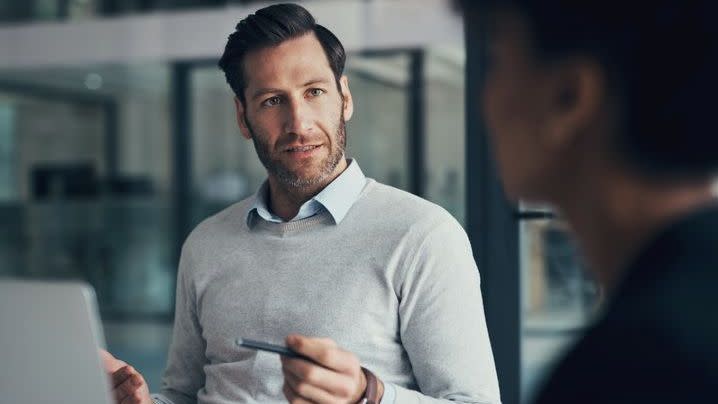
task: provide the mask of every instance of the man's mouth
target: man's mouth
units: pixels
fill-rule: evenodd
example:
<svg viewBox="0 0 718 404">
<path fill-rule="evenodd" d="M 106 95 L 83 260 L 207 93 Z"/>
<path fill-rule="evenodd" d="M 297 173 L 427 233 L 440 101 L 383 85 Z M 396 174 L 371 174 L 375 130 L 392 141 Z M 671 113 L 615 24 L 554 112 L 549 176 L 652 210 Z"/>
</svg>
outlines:
<svg viewBox="0 0 718 404">
<path fill-rule="evenodd" d="M 307 152 L 315 149 L 321 146 L 322 145 L 305 145 L 301 146 L 291 147 L 285 149 L 285 151 L 290 152 Z"/>
</svg>

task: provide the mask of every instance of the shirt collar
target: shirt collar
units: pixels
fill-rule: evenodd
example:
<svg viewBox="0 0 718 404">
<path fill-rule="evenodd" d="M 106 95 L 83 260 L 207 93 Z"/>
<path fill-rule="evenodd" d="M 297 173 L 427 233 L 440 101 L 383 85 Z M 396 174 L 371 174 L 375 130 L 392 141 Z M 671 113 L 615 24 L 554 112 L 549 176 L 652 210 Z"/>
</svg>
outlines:
<svg viewBox="0 0 718 404">
<path fill-rule="evenodd" d="M 301 206 L 297 216 L 289 221 L 293 221 L 313 216 L 325 209 L 331 214 L 336 224 L 340 223 L 346 215 L 351 207 L 355 203 L 366 183 L 366 178 L 358 164 L 355 160 L 349 159 L 347 168 L 333 181 L 320 192 Z M 269 188 L 265 180 L 256 193 L 254 201 L 247 214 L 247 223 L 249 224 L 253 211 L 265 220 L 276 222 L 283 222 L 283 220 L 271 212 L 267 203 Z"/>
</svg>

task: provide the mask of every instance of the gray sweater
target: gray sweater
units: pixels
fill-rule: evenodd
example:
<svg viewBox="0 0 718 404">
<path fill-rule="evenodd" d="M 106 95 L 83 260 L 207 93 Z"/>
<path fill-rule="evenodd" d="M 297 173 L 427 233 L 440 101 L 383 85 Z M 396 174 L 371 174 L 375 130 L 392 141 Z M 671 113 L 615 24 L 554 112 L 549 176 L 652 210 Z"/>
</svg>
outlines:
<svg viewBox="0 0 718 404">
<path fill-rule="evenodd" d="M 362 364 L 396 387 L 396 403 L 429 403 L 447 401 L 474 403 L 499 403 L 498 383 L 485 323 L 478 273 L 464 230 L 444 209 L 411 194 L 369 180 L 359 197 L 339 225 L 328 212 L 294 222 L 276 223 L 263 220 L 253 212 L 246 219 L 254 197 L 242 201 L 205 220 L 189 236 L 183 248 L 178 277 L 174 331 L 161 393 L 174 403 L 257 403 L 286 402 L 281 391 L 283 380 L 277 355 L 238 348 L 234 339 L 242 337 L 280 343 L 289 332 L 330 338 L 359 357 Z"/>
</svg>

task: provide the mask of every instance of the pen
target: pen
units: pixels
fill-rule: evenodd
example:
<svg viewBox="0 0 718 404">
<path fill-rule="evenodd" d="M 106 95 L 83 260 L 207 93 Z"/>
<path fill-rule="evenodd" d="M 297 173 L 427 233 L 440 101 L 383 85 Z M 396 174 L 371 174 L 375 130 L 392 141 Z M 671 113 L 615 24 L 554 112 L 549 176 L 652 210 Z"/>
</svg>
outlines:
<svg viewBox="0 0 718 404">
<path fill-rule="evenodd" d="M 300 359 L 306 360 L 311 362 L 315 362 L 308 357 L 298 353 L 286 347 L 255 340 L 243 338 L 236 338 L 236 344 L 241 347 L 268 352 L 275 353 L 283 356 Z"/>
</svg>

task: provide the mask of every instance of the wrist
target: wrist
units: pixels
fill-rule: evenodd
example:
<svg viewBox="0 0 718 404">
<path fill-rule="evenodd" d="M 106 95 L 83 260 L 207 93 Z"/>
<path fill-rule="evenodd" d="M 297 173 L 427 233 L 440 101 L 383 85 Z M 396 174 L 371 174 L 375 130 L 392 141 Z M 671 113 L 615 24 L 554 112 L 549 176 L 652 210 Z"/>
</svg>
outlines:
<svg viewBox="0 0 718 404">
<path fill-rule="evenodd" d="M 374 375 L 374 373 L 367 369 L 363 367 L 361 369 L 364 377 L 363 378 L 365 381 L 365 387 L 364 392 L 362 396 L 359 401 L 359 404 L 379 404 L 383 395 L 384 391 L 384 385 L 382 381 Z"/>
</svg>

